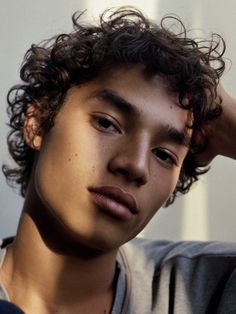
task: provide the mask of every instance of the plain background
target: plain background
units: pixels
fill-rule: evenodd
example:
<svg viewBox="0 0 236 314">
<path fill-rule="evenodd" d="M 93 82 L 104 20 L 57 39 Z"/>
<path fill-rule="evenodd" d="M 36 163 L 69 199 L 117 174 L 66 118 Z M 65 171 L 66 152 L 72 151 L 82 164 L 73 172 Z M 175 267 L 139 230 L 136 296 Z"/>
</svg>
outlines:
<svg viewBox="0 0 236 314">
<path fill-rule="evenodd" d="M 6 94 L 10 87 L 19 81 L 19 71 L 23 56 L 32 43 L 36 43 L 55 34 L 70 31 L 72 27 L 71 16 L 74 11 L 87 9 L 88 19 L 96 19 L 105 8 L 122 5 L 133 5 L 144 11 L 148 16 L 157 21 L 163 16 L 170 13 L 177 14 L 184 22 L 188 29 L 196 28 L 201 35 L 208 36 L 212 32 L 218 32 L 226 39 L 227 50 L 225 55 L 227 59 L 227 70 L 223 78 L 223 82 L 228 91 L 235 96 L 236 76 L 236 36 L 235 32 L 236 6 L 235 0 L 180 0 L 112 1 L 101 0 L 97 1 L 53 0 L 43 0 L 39 1 L 31 0 L 0 0 L 1 7 L 0 14 L 0 93 L 0 163 L 11 163 L 7 150 L 6 141 L 7 128 L 6 103 Z M 174 205 L 164 209 L 160 209 L 155 217 L 141 235 L 149 238 L 158 239 L 187 240 L 223 240 L 232 241 L 236 240 L 236 210 L 235 206 L 236 194 L 235 189 L 236 163 L 230 159 L 219 157 L 214 160 L 210 173 L 203 177 L 187 196 L 180 197 Z M 0 173 L 0 238 L 15 234 L 18 219 L 21 211 L 23 200 L 10 188 L 6 184 L 4 176 Z"/>
</svg>

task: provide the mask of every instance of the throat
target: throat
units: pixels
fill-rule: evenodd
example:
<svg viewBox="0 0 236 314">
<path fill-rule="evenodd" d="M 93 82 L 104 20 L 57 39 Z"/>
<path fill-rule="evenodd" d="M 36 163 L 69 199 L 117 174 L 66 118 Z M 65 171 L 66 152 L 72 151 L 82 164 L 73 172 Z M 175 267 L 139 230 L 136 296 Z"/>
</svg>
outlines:
<svg viewBox="0 0 236 314">
<path fill-rule="evenodd" d="M 99 265 L 99 270 L 87 264 L 86 268 L 79 261 L 76 268 L 74 262 L 68 261 L 58 268 L 59 263 L 55 260 L 47 265 L 48 269 L 41 265 L 41 260 L 30 262 L 31 257 L 25 258 L 22 265 L 22 256 L 18 254 L 17 245 L 13 246 L 8 249 L 4 260 L 2 269 L 0 270 L 1 280 L 9 296 L 10 301 L 22 308 L 25 313 L 37 314 L 42 313 L 48 314 L 81 313 L 111 313 L 113 304 L 115 298 L 117 282 L 119 273 L 118 267 L 114 266 L 114 273 L 109 271 L 109 263 L 105 266 L 100 263 L 94 263 Z M 110 280 L 105 276 L 110 272 Z"/>
</svg>

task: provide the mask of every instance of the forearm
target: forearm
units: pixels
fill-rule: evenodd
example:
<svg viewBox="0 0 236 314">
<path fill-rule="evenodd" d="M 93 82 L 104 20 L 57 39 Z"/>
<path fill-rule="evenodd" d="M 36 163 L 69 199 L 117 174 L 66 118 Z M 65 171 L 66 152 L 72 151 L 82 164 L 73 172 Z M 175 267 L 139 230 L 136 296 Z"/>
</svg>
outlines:
<svg viewBox="0 0 236 314">
<path fill-rule="evenodd" d="M 211 162 L 217 155 L 221 155 L 236 159 L 236 99 L 229 95 L 221 85 L 219 85 L 218 90 L 218 94 L 222 99 L 222 113 L 218 119 L 209 122 L 204 126 L 204 130 L 208 139 L 208 144 L 206 149 L 198 155 L 196 157 L 199 163 L 205 165 Z"/>
<path fill-rule="evenodd" d="M 212 132 L 211 136 L 215 138 L 209 139 L 214 142 L 215 155 L 223 155 L 231 158 L 236 159 L 236 99 L 229 95 L 221 85 L 218 88 L 218 93 L 222 98 L 222 114 L 220 118 L 216 121 L 212 127 Z"/>
</svg>

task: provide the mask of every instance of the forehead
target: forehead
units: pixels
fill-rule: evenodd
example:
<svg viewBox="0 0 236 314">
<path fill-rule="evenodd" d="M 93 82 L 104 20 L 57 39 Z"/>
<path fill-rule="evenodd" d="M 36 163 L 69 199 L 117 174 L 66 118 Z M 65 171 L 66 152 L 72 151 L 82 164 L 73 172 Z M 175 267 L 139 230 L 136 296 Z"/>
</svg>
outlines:
<svg viewBox="0 0 236 314">
<path fill-rule="evenodd" d="M 94 111 L 99 112 L 105 112 L 120 118 L 138 135 L 151 135 L 155 138 L 161 136 L 167 137 L 182 145 L 189 146 L 192 132 L 189 128 L 192 118 L 191 112 L 181 108 L 178 102 L 178 95 L 170 91 L 167 82 L 158 76 L 147 76 L 144 71 L 144 67 L 139 66 L 125 67 L 104 72 L 93 80 L 78 86 L 72 87 L 69 91 L 63 107 L 59 112 L 59 116 L 66 110 L 66 116 L 71 113 L 70 117 L 74 117 L 74 110 L 81 110 L 90 114 Z"/>
<path fill-rule="evenodd" d="M 157 75 L 149 76 L 145 75 L 144 66 L 138 65 L 137 66 L 125 67 L 106 72 L 96 79 L 97 88 L 102 90 L 103 89 L 108 90 L 116 94 L 136 109 L 142 119 L 147 117 L 155 123 L 157 123 L 161 121 L 174 126 L 178 128 L 183 129 L 187 126 L 191 125 L 192 115 L 188 110 L 182 108 L 179 103 L 179 98 L 177 93 L 172 92 L 166 80 Z"/>
</svg>

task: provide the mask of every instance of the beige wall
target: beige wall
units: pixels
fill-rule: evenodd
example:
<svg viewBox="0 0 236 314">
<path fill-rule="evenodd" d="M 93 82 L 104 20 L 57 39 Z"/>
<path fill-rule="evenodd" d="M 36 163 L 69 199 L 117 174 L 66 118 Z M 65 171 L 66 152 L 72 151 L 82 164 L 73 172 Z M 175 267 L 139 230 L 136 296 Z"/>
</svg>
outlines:
<svg viewBox="0 0 236 314">
<path fill-rule="evenodd" d="M 223 79 L 224 84 L 231 93 L 236 97 L 235 87 L 236 83 L 236 37 L 235 32 L 236 4 L 234 0 L 221 1 L 217 0 L 159 0 L 134 1 L 102 0 L 98 1 L 48 0 L 35 1 L 29 0 L 8 1 L 0 0 L 1 7 L 0 14 L 0 36 L 1 40 L 0 57 L 0 104 L 0 162 L 7 161 L 8 157 L 5 142 L 5 137 L 7 130 L 4 124 L 7 120 L 5 114 L 5 96 L 10 84 L 17 82 L 19 66 L 24 53 L 31 43 L 39 41 L 56 33 L 70 30 L 71 25 L 70 16 L 77 9 L 88 9 L 88 14 L 95 17 L 104 9 L 108 7 L 129 4 L 134 5 L 145 11 L 152 19 L 159 19 L 165 14 L 174 13 L 181 17 L 188 28 L 199 28 L 207 35 L 212 31 L 221 33 L 226 40 L 227 44 L 226 56 L 232 60 L 232 66 L 228 61 L 228 70 Z M 216 240 L 236 240 L 236 230 L 235 226 L 236 216 L 235 202 L 236 198 L 235 188 L 236 168 L 236 162 L 224 158 L 219 158 L 214 161 L 211 172 L 201 180 L 188 196 L 182 197 L 172 206 L 166 209 L 161 209 L 147 228 L 143 231 L 142 235 L 151 238 L 166 238 L 176 240 L 185 239 Z M 14 233 L 15 231 L 22 204 L 22 200 L 6 186 L 4 178 L 0 174 L 0 238 Z"/>
</svg>

